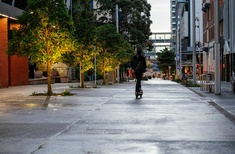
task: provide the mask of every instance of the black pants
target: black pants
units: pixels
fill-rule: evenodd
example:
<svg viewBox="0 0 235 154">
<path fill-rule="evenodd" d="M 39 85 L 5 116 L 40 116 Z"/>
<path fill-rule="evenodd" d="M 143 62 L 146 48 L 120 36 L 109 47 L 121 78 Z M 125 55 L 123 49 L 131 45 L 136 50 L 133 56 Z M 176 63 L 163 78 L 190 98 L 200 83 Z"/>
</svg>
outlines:
<svg viewBox="0 0 235 154">
<path fill-rule="evenodd" d="M 136 72 L 136 80 L 137 78 L 136 85 L 135 92 L 140 92 L 141 88 L 141 81 L 143 73 L 141 72 Z"/>
</svg>

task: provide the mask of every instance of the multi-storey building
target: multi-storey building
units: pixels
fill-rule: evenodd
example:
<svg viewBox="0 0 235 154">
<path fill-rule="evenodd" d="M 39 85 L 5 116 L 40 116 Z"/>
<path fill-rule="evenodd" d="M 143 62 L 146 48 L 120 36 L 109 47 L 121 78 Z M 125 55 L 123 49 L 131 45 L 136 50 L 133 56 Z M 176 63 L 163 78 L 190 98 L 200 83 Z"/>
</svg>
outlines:
<svg viewBox="0 0 235 154">
<path fill-rule="evenodd" d="M 176 0 L 176 10 L 175 12 L 177 24 L 177 29 L 176 33 L 177 39 L 177 49 L 176 51 L 179 58 L 178 61 L 177 65 L 179 70 L 181 65 L 182 72 L 179 71 L 181 77 L 184 73 L 192 74 L 193 68 L 193 51 L 192 47 L 196 45 L 196 56 L 197 74 L 201 74 L 202 67 L 199 66 L 202 64 L 202 53 L 199 47 L 202 41 L 202 19 L 201 2 L 203 1 L 199 0 L 195 1 L 195 6 L 192 6 L 192 0 Z M 195 19 L 193 19 L 192 14 L 192 7 L 195 7 Z M 193 28 L 195 28 L 195 35 L 193 35 Z M 191 37 L 195 37 L 195 42 L 192 42 L 193 38 Z M 193 20 L 195 20 L 195 25 L 193 25 Z"/>
<path fill-rule="evenodd" d="M 221 36 L 223 32 L 223 40 L 220 40 L 224 42 L 222 58 L 222 79 L 224 79 L 226 81 L 230 81 L 232 84 L 234 94 L 235 92 L 235 26 L 234 28 L 235 22 L 235 15 L 234 17 L 235 12 L 234 7 L 235 9 L 235 1 L 233 0 L 220 0 L 219 3 L 220 8 L 220 12 L 223 12 L 223 18 L 222 20 L 220 16 L 219 32 L 220 36 Z"/>
<path fill-rule="evenodd" d="M 196 61 L 196 65 L 200 64 L 203 66 L 200 73 L 206 74 L 210 74 L 213 81 L 215 78 L 215 70 L 216 72 L 215 64 L 218 63 L 215 59 L 216 53 L 214 46 L 215 42 L 215 33 L 219 33 L 220 55 L 220 79 L 224 81 L 231 81 L 233 88 L 234 93 L 235 91 L 235 40 L 235 26 L 234 28 L 235 20 L 234 12 L 235 5 L 235 1 L 231 0 L 218 0 L 219 15 L 218 19 L 219 23 L 218 24 L 219 30 L 215 32 L 215 11 L 214 0 L 209 0 L 195 1 L 195 19 L 192 19 L 192 12 L 190 12 L 192 9 L 192 0 L 178 0 L 176 4 L 176 11 L 177 19 L 179 18 L 180 23 L 178 26 L 178 31 L 179 35 L 177 43 L 178 46 L 177 51 L 182 50 L 182 67 L 184 74 L 187 69 L 192 70 L 192 52 L 190 48 L 194 45 L 196 45 L 196 55 L 197 59 Z M 196 32 L 195 39 L 196 43 L 191 41 L 193 36 L 191 31 L 194 27 Z M 195 25 L 192 24 L 192 20 L 195 20 Z M 201 45 L 201 48 L 197 48 Z M 200 69 L 196 70 L 199 71 Z"/>
<path fill-rule="evenodd" d="M 222 81 L 230 81 L 234 80 L 233 74 L 234 70 L 234 50 L 232 45 L 231 44 L 234 40 L 234 30 L 233 26 L 234 22 L 233 17 L 234 12 L 232 11 L 234 10 L 233 1 L 227 0 L 219 0 L 219 26 L 219 37 L 220 51 L 219 49 L 220 55 L 220 76 Z M 215 33 L 217 33 L 214 29 L 215 24 L 214 9 L 214 0 L 203 0 L 202 11 L 204 12 L 203 15 L 203 39 L 205 55 L 206 58 L 204 59 L 205 63 L 205 71 L 208 73 L 212 74 L 212 78 L 216 77 L 215 76 L 215 52 L 216 52 L 214 48 L 215 38 Z"/>
<path fill-rule="evenodd" d="M 204 69 L 203 71 L 205 74 L 208 73 L 212 75 L 212 79 L 214 79 L 215 75 L 215 51 L 214 47 L 215 39 L 215 30 L 214 26 L 215 26 L 214 7 L 214 0 L 203 0 L 202 8 L 203 14 L 203 42 L 204 60 L 203 58 L 204 64 Z M 220 55 L 222 55 L 223 49 L 223 32 L 221 32 L 220 35 Z M 220 26 L 223 25 L 223 14 L 221 14 L 219 18 L 220 22 Z M 220 1 L 220 10 L 222 9 L 223 3 L 224 2 Z M 221 61 L 220 63 L 222 62 L 222 58 L 220 61 Z M 221 72 L 223 72 L 222 70 L 221 68 Z"/>
<path fill-rule="evenodd" d="M 176 35 L 177 25 L 177 21 L 176 8 L 177 0 L 171 0 L 171 4 L 170 2 L 171 6 L 171 10 L 169 11 L 171 11 L 170 16 L 171 14 L 171 29 L 172 33 L 175 33 Z"/>
<path fill-rule="evenodd" d="M 172 40 L 173 40 L 175 41 L 171 42 L 171 45 L 173 52 L 177 53 L 176 52 L 176 47 L 177 49 L 176 44 L 176 38 L 177 32 L 176 34 L 177 28 L 177 21 L 176 8 L 177 0 L 171 0 L 170 7 L 171 7 L 170 12 L 171 10 L 170 14 L 171 22 L 171 26 Z"/>
</svg>

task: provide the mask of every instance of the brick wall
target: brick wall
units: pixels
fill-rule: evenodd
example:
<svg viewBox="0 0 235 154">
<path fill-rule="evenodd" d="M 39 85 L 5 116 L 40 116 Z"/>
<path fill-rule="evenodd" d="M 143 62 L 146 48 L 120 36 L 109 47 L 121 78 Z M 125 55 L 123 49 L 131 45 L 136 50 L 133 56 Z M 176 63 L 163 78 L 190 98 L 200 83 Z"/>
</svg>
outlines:
<svg viewBox="0 0 235 154">
<path fill-rule="evenodd" d="M 27 85 L 29 83 L 28 78 L 29 78 L 28 67 L 28 58 L 26 57 L 11 56 L 10 61 L 10 86 L 25 85 Z"/>
<path fill-rule="evenodd" d="M 10 86 L 25 85 L 29 84 L 28 83 L 28 57 L 20 58 L 16 56 L 9 57 L 6 53 L 8 42 L 8 22 L 9 22 L 7 18 L 0 18 L 0 87 L 2 87 L 6 88 Z"/>
<path fill-rule="evenodd" d="M 208 12 L 204 12 L 203 15 L 203 41 L 205 42 L 209 42 L 214 40 L 214 0 L 210 0 L 210 8 L 206 11 Z M 205 1 L 206 0 L 202 1 L 205 2 Z"/>
<path fill-rule="evenodd" d="M 4 52 L 7 50 L 8 34 L 8 30 L 7 26 L 8 20 L 7 18 L 0 18 L 0 87 L 8 87 L 9 85 L 9 78 L 8 67 L 9 69 L 8 64 L 8 55 Z"/>
</svg>

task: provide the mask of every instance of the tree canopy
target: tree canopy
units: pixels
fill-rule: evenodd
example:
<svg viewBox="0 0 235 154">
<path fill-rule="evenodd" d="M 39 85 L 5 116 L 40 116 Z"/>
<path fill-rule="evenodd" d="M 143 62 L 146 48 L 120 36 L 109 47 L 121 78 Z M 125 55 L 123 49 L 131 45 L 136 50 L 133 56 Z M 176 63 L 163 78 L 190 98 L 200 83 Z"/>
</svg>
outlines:
<svg viewBox="0 0 235 154">
<path fill-rule="evenodd" d="M 157 61 L 159 69 L 164 73 L 168 72 L 168 68 L 170 65 L 173 70 L 175 67 L 175 56 L 174 52 L 173 52 L 167 48 L 164 49 L 160 51 L 162 52 L 158 52 L 157 55 Z"/>
<path fill-rule="evenodd" d="M 7 53 L 10 55 L 29 56 L 33 62 L 43 63 L 47 64 L 48 90 L 48 95 L 52 95 L 51 80 L 51 64 L 56 63 L 62 61 L 62 54 L 75 50 L 75 46 L 76 42 L 73 36 L 75 29 L 71 16 L 69 15 L 65 4 L 63 0 L 28 0 L 26 9 L 21 16 L 17 17 L 17 21 L 20 25 L 18 30 L 14 29 L 12 38 L 9 42 L 9 47 Z"/>
<path fill-rule="evenodd" d="M 79 47 L 71 53 L 65 54 L 65 60 L 63 61 L 71 66 L 77 66 L 78 64 L 81 66 L 80 75 L 80 83 L 80 87 L 84 87 L 85 86 L 84 81 L 84 72 L 92 68 L 93 68 L 93 56 L 97 54 L 95 50 L 94 51 L 95 41 L 95 19 L 93 11 L 90 8 L 90 3 L 89 5 L 90 0 L 75 0 L 74 3 L 73 19 L 76 29 L 75 36 L 79 44 Z"/>
<path fill-rule="evenodd" d="M 111 22 L 115 23 L 116 18 L 115 14 L 116 4 L 120 8 L 119 13 L 119 29 L 120 33 L 124 36 L 124 38 L 132 44 L 134 45 L 139 44 L 145 44 L 151 34 L 150 30 L 150 26 L 152 22 L 150 18 L 151 5 L 146 1 L 148 0 L 121 0 L 123 1 L 117 0 L 98 0 L 97 4 L 98 9 L 96 11 L 99 16 L 98 21 L 101 23 L 107 22 Z M 113 17 L 112 20 L 107 19 L 109 14 Z"/>
<path fill-rule="evenodd" d="M 106 72 L 114 70 L 120 64 L 128 61 L 130 55 L 128 55 L 131 50 L 132 52 L 131 47 L 127 41 L 125 41 L 122 35 L 116 32 L 116 29 L 114 25 L 110 24 L 106 24 L 96 28 L 96 44 L 98 51 L 99 49 L 99 54 L 97 58 L 99 68 L 100 68 L 103 73 L 103 81 L 104 85 L 106 83 L 105 78 L 106 80 Z"/>
<path fill-rule="evenodd" d="M 98 65 L 103 72 L 103 73 L 114 70 L 121 64 L 127 63 L 134 51 L 131 46 L 137 44 L 145 44 L 150 34 L 150 25 L 152 22 L 150 19 L 150 15 L 151 5 L 147 3 L 147 0 L 98 0 L 97 3 L 99 7 L 94 13 L 90 5 L 90 0 L 74 0 L 72 16 L 68 14 L 68 10 L 63 0 L 28 0 L 26 8 L 22 15 L 18 17 L 19 29 L 14 29 L 12 33 L 14 38 L 9 41 L 9 50 L 6 52 L 10 55 L 29 56 L 32 62 L 43 63 L 47 63 L 48 95 L 52 95 L 51 82 L 51 64 L 59 62 L 63 62 L 73 67 L 79 64 L 82 68 L 80 72 L 83 73 L 93 67 L 93 58 L 95 54 L 97 56 Z M 121 10 L 119 12 L 119 31 L 117 32 L 115 25 L 115 5 L 117 4 Z M 112 18 L 107 18 L 107 15 L 112 15 Z M 94 14 L 101 18 L 95 18 Z M 79 80 L 85 80 L 83 78 Z"/>
</svg>

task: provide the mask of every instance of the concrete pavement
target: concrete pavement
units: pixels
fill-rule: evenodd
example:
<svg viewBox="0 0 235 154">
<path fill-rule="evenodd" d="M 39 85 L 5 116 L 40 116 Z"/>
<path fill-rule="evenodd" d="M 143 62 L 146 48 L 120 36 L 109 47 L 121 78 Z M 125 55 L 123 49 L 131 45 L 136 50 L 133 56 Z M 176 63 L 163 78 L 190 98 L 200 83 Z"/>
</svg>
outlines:
<svg viewBox="0 0 235 154">
<path fill-rule="evenodd" d="M 187 88 L 169 80 L 154 80 L 149 80 L 142 83 L 144 94 L 142 99 L 135 99 L 134 90 L 135 82 L 130 82 L 93 88 L 69 88 L 69 86 L 76 86 L 77 83 L 53 84 L 53 92 L 62 92 L 65 88 L 76 94 L 73 96 L 51 96 L 48 101 L 46 96 L 28 96 L 34 92 L 43 92 L 47 90 L 47 86 L 43 85 L 11 87 L 7 89 L 0 89 L 0 154 L 24 154 L 28 153 L 35 154 L 62 154 L 66 153 L 71 154 L 114 154 L 118 153 L 127 154 L 187 154 L 191 153 L 196 154 L 222 154 L 220 153 L 233 154 L 235 151 L 235 126 L 231 117 L 229 119 L 222 114 L 226 113 L 215 105 L 217 100 L 227 105 L 228 113 L 232 112 L 226 103 L 234 100 L 234 95 L 222 91 L 221 96 L 216 96 L 205 91 L 200 92 L 200 87 Z"/>
<path fill-rule="evenodd" d="M 200 95 L 200 96 L 209 98 L 208 104 L 209 103 L 215 107 L 224 114 L 230 119 L 235 123 L 235 94 L 233 94 L 231 84 L 228 82 L 221 82 L 221 94 L 216 96 L 214 92 L 209 92 L 206 90 L 202 90 L 202 88 L 198 87 L 192 87 L 188 88 L 190 89 Z"/>
<path fill-rule="evenodd" d="M 212 91 L 212 93 L 205 90 L 203 90 L 199 87 L 189 87 L 189 89 L 198 94 L 204 97 L 208 97 L 211 101 L 209 102 L 214 102 L 215 104 L 235 117 L 235 93 L 234 95 L 231 88 L 231 84 L 228 82 L 221 82 L 221 95 L 215 95 Z M 45 85 L 31 85 L 19 86 L 15 86 L 7 88 L 4 88 L 0 89 L 0 101 L 3 103 L 4 99 L 17 97 L 24 96 L 28 96 L 35 92 L 37 93 L 46 92 L 47 90 L 47 85 L 43 84 Z M 80 84 L 78 83 L 54 83 L 56 84 L 52 84 L 53 93 L 54 92 L 61 92 L 66 89 L 70 89 L 71 86 L 77 86 Z M 87 85 L 90 87 L 93 86 L 88 81 Z M 157 79 L 155 80 L 159 80 L 161 79 Z"/>
</svg>

